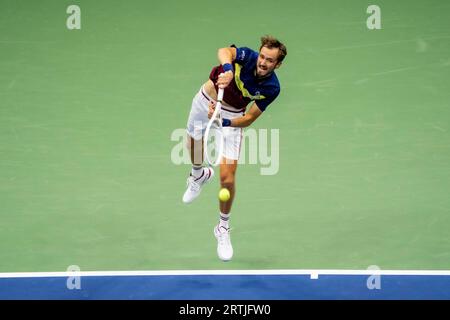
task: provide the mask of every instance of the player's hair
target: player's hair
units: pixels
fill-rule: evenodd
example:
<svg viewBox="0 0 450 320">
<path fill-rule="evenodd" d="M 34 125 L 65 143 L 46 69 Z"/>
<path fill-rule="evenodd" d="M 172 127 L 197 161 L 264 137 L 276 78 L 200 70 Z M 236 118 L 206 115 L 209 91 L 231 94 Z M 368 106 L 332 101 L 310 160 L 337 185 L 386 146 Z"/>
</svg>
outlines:
<svg viewBox="0 0 450 320">
<path fill-rule="evenodd" d="M 286 56 L 287 54 L 287 50 L 286 46 L 277 39 L 275 37 L 268 35 L 264 35 L 266 36 L 261 37 L 261 45 L 259 50 L 263 49 L 262 48 L 262 47 L 266 47 L 270 49 L 274 48 L 278 48 L 279 50 L 278 62 L 282 62 Z"/>
</svg>

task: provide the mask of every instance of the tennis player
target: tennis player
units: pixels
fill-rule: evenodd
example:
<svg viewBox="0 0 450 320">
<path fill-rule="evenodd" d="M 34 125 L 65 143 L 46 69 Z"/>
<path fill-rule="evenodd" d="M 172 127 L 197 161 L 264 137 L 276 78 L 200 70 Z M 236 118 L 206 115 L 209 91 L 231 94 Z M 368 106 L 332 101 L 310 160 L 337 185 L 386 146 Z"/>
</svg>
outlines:
<svg viewBox="0 0 450 320">
<path fill-rule="evenodd" d="M 218 242 L 217 252 L 220 259 L 224 261 L 232 260 L 233 252 L 230 236 L 229 218 L 235 193 L 235 178 L 242 137 L 242 128 L 249 126 L 258 118 L 277 97 L 280 91 L 280 84 L 274 71 L 281 66 L 283 60 L 287 54 L 286 46 L 272 36 L 263 36 L 261 40 L 261 44 L 258 52 L 246 47 L 238 47 L 234 46 L 218 49 L 218 58 L 220 65 L 213 68 L 207 82 L 203 84 L 193 100 L 187 125 L 188 141 L 191 156 L 192 170 L 187 180 L 187 189 L 183 197 L 183 203 L 189 203 L 199 196 L 203 186 L 213 178 L 214 172 L 212 168 L 203 166 L 203 137 L 207 123 L 213 112 L 216 103 L 218 88 L 224 88 L 224 94 L 221 113 L 224 139 L 223 157 L 220 164 L 220 183 L 222 188 L 226 188 L 230 191 L 231 197 L 227 202 L 219 202 L 220 214 L 219 224 L 213 229 Z"/>
</svg>

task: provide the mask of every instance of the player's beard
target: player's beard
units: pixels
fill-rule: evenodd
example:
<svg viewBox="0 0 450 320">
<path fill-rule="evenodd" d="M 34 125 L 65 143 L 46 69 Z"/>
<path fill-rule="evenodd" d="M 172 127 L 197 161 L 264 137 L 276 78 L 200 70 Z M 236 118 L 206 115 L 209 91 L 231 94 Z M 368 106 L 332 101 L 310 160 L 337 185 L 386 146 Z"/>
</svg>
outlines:
<svg viewBox="0 0 450 320">
<path fill-rule="evenodd" d="M 267 76 L 270 72 L 268 68 L 262 69 L 264 68 L 258 65 L 256 69 L 256 73 L 257 77 L 261 78 Z"/>
</svg>

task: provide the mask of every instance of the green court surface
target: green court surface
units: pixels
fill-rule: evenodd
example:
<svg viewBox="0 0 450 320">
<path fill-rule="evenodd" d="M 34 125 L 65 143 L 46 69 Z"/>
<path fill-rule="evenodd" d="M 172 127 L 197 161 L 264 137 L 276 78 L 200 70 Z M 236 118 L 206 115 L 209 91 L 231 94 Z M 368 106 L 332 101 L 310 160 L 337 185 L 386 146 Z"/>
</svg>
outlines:
<svg viewBox="0 0 450 320">
<path fill-rule="evenodd" d="M 366 269 L 373 264 L 385 269 L 450 269 L 450 3 L 439 1 L 266 1 L 147 1 L 79 1 L 22 1 L 0 0 L 0 272 L 65 271 L 69 265 L 77 265 L 83 270 L 268 269 Z M 218 219 L 218 174 L 196 202 L 186 207 L 181 200 L 190 166 L 173 164 L 171 152 L 178 142 L 170 140 L 174 130 L 185 128 L 192 99 L 217 61 L 217 49 L 232 44 L 258 49 L 260 35 L 273 34 L 287 44 L 288 56 L 277 73 L 282 87 L 281 95 L 253 125 L 255 129 L 279 129 L 279 172 L 275 175 L 260 175 L 261 164 L 238 166 L 237 194 L 231 218 L 234 259 L 225 265 L 217 257 L 213 227 Z M 373 3 L 381 7 L 382 30 L 368 30 L 366 8 Z M 81 7 L 81 30 L 66 29 L 67 8 L 72 3 Z"/>
</svg>

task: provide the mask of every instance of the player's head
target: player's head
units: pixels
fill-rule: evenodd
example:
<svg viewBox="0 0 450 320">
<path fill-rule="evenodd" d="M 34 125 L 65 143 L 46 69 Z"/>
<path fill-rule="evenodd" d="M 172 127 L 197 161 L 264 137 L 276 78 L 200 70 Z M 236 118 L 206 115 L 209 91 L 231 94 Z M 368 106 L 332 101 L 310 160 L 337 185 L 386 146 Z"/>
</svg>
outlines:
<svg viewBox="0 0 450 320">
<path fill-rule="evenodd" d="M 270 73 L 275 69 L 280 67 L 282 62 L 287 54 L 287 50 L 285 45 L 275 38 L 271 36 L 267 35 L 261 38 L 261 43 L 257 65 L 256 72 L 259 77 L 263 77 Z"/>
</svg>

